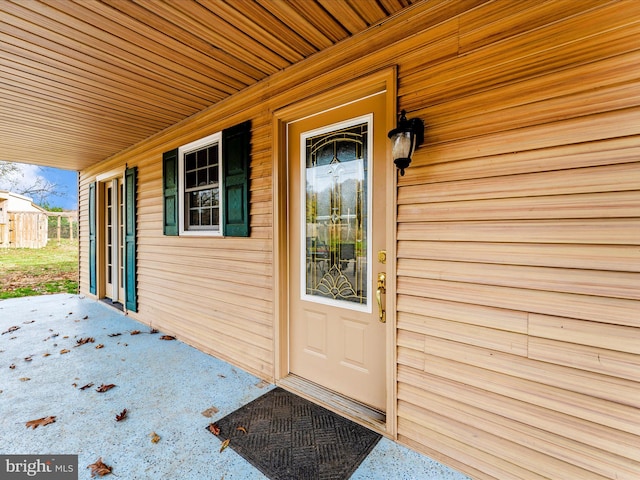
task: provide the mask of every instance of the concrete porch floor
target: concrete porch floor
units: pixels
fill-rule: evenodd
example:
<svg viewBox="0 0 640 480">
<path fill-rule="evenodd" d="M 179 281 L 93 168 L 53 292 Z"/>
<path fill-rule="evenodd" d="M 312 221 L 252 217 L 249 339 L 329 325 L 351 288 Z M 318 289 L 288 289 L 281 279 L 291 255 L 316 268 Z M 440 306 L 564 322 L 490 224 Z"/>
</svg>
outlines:
<svg viewBox="0 0 640 480">
<path fill-rule="evenodd" d="M 162 332 L 150 335 L 148 327 L 99 302 L 71 295 L 63 294 L 0 301 L 0 450 L 0 454 L 79 454 L 79 479 L 89 479 L 91 471 L 87 467 L 101 457 L 104 463 L 113 467 L 113 477 L 124 480 L 147 479 L 254 479 L 267 478 L 230 448 L 220 452 L 221 442 L 205 429 L 208 425 L 273 388 L 252 375 L 178 341 L 161 341 Z M 383 438 L 354 474 L 351 479 L 419 479 L 462 480 L 466 477 L 428 458 Z M 55 415 L 56 422 L 33 429 L 25 427 L 27 421 Z M 102 393 L 95 391 L 101 384 L 115 384 L 114 388 Z M 126 408 L 127 418 L 117 423 L 116 416 Z M 79 341 L 90 337 L 95 341 L 78 345 Z M 153 432 L 161 438 L 156 444 L 152 442 Z M 80 389 L 91 382 L 93 387 Z M 131 335 L 136 329 L 143 333 Z"/>
</svg>

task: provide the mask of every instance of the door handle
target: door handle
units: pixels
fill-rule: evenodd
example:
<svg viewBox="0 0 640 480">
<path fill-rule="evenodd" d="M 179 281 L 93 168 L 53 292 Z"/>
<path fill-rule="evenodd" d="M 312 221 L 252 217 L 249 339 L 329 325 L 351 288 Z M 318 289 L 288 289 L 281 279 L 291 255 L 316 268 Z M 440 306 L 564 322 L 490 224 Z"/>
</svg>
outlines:
<svg viewBox="0 0 640 480">
<path fill-rule="evenodd" d="M 386 273 L 380 272 L 378 274 L 376 295 L 378 306 L 379 321 L 382 323 L 386 323 L 386 313 L 383 307 L 382 302 L 382 294 L 386 293 Z"/>
</svg>

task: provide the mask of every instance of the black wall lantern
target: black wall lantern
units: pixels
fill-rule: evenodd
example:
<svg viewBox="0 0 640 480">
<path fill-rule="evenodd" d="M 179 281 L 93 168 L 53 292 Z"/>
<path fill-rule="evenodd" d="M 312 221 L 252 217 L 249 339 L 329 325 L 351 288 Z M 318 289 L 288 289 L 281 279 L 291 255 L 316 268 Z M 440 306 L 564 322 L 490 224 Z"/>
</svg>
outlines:
<svg viewBox="0 0 640 480">
<path fill-rule="evenodd" d="M 392 143 L 392 154 L 395 165 L 400 171 L 402 177 L 404 174 L 404 170 L 410 165 L 412 156 L 415 149 L 423 143 L 424 139 L 424 124 L 422 120 L 418 118 L 406 119 L 406 110 L 402 110 L 396 128 L 390 131 L 388 135 Z"/>
</svg>

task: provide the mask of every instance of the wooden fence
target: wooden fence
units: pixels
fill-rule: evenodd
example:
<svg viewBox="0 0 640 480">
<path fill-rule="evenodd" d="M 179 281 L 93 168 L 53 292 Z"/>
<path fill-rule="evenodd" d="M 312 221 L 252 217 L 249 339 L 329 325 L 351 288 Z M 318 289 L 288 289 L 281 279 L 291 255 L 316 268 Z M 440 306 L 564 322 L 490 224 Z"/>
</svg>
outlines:
<svg viewBox="0 0 640 480">
<path fill-rule="evenodd" d="M 48 238 L 48 219 L 46 213 L 38 212 L 9 212 L 7 215 L 7 222 L 0 225 L 0 247 L 9 248 L 41 248 L 46 246 Z"/>
</svg>

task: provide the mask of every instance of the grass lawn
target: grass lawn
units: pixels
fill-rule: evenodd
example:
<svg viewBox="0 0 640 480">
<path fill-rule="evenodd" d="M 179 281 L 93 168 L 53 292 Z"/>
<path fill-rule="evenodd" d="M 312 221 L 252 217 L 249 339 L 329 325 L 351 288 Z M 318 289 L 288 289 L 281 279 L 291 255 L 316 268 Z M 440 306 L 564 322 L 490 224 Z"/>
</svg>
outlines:
<svg viewBox="0 0 640 480">
<path fill-rule="evenodd" d="M 57 240 L 50 240 L 46 248 L 36 249 L 0 249 L 0 299 L 59 293 L 78 293 L 78 241 L 63 240 L 59 246 Z"/>
</svg>

